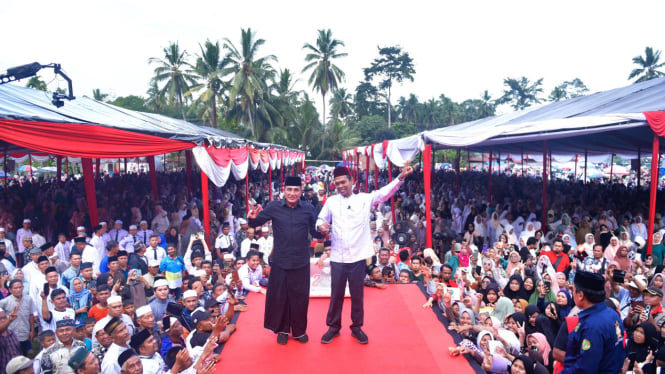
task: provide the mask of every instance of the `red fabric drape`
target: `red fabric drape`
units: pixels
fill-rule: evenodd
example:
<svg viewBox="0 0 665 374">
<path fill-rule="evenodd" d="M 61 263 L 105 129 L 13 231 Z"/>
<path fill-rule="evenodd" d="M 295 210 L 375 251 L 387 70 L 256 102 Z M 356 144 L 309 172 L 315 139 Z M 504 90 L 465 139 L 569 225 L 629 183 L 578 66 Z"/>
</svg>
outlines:
<svg viewBox="0 0 665 374">
<path fill-rule="evenodd" d="M 656 135 L 661 136 L 665 136 L 665 111 L 652 111 L 650 112 L 645 112 L 643 113 L 645 116 L 649 125 Z"/>
<path fill-rule="evenodd" d="M 156 168 L 154 156 L 148 156 L 147 159 L 149 167 L 149 170 L 152 188 L 153 199 L 158 200 L 159 196 L 158 194 L 158 190 L 156 174 Z"/>
<path fill-rule="evenodd" d="M 96 190 L 92 164 L 92 159 L 88 158 L 81 158 L 83 174 L 87 200 L 89 214 L 90 216 L 91 223 L 94 227 L 99 223 L 98 218 L 97 206 L 96 197 Z"/>
<path fill-rule="evenodd" d="M 192 148 L 192 143 L 185 142 L 124 130 L 95 125 L 61 123 L 0 119 L 0 139 L 29 149 L 42 151 L 51 154 L 85 158 L 105 158 L 134 157 L 138 155 L 151 155 L 174 152 L 179 150 Z"/>
<path fill-rule="evenodd" d="M 201 171 L 202 198 L 203 208 L 203 213 L 204 227 L 206 234 L 210 234 L 210 218 L 209 197 L 209 192 L 208 183 L 209 181 L 208 177 L 202 169 Z"/>
<path fill-rule="evenodd" d="M 425 193 L 426 205 L 426 221 L 427 225 L 426 236 L 426 242 L 427 248 L 432 248 L 432 232 L 433 232 L 431 212 L 431 161 L 432 145 L 426 145 L 423 151 L 422 156 L 424 176 Z"/>
<path fill-rule="evenodd" d="M 660 158 L 659 151 L 659 135 L 655 132 L 653 139 L 652 152 L 651 175 L 649 209 L 648 222 L 647 255 L 652 253 L 653 243 L 654 219 L 655 215 L 656 199 L 659 176 L 659 162 Z"/>
</svg>

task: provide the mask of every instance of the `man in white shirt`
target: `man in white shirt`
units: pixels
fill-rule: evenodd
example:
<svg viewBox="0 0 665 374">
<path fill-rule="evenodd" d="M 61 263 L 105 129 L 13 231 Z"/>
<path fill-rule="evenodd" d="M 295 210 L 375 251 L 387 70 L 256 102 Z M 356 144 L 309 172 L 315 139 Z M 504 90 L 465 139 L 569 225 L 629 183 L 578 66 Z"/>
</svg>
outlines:
<svg viewBox="0 0 665 374">
<path fill-rule="evenodd" d="M 133 322 L 131 317 L 123 313 L 123 302 L 121 296 L 112 296 L 107 299 L 108 311 L 108 315 L 95 323 L 95 330 L 104 328 L 111 319 L 115 317 L 119 318 L 126 326 L 128 329 L 130 336 L 134 334 L 135 326 Z"/>
<path fill-rule="evenodd" d="M 261 286 L 267 286 L 267 279 L 264 279 L 263 274 L 263 268 L 260 264 L 260 259 L 259 252 L 255 250 L 250 250 L 247 256 L 245 264 L 238 269 L 238 276 L 242 283 L 244 289 L 251 292 L 260 292 L 265 294 L 266 290 Z"/>
<path fill-rule="evenodd" d="M 326 234 L 332 230 L 331 269 L 331 292 L 330 305 L 326 322 L 329 328 L 322 338 L 322 343 L 328 344 L 336 337 L 341 329 L 341 316 L 344 298 L 345 288 L 348 281 L 352 304 L 351 309 L 351 328 L 352 334 L 360 344 L 368 344 L 368 337 L 361 329 L 364 322 L 364 283 L 366 272 L 366 260 L 374 255 L 372 241 L 370 234 L 370 214 L 373 207 L 379 203 L 386 200 L 396 192 L 404 180 L 413 170 L 407 163 L 397 179 L 378 190 L 368 193 L 353 194 L 353 188 L 354 180 L 348 168 L 344 167 L 336 167 L 333 173 L 337 194 L 329 197 L 318 216 L 317 227 L 321 233 Z"/>
<path fill-rule="evenodd" d="M 129 234 L 128 231 L 123 229 L 123 221 L 121 220 L 116 220 L 114 224 L 114 228 L 108 232 L 111 239 L 119 243 Z"/>
<path fill-rule="evenodd" d="M 156 353 L 157 351 L 157 344 L 155 339 L 147 328 L 132 336 L 130 342 L 130 346 L 138 353 L 143 366 L 144 373 L 149 374 L 162 374 L 169 370 L 160 355 Z"/>
<path fill-rule="evenodd" d="M 91 238 L 87 236 L 86 228 L 83 226 L 78 226 L 76 229 L 77 234 L 76 237 L 81 237 L 85 238 L 86 243 L 90 243 Z"/>
<path fill-rule="evenodd" d="M 44 277 L 42 271 L 46 269 L 40 270 L 39 263 L 44 261 L 44 257 L 47 263 L 49 262 L 48 258 L 41 255 L 41 249 L 37 247 L 33 247 L 29 249 L 28 253 L 31 259 L 32 260 L 21 268 L 24 276 L 24 281 L 31 283 L 34 278 Z M 43 281 L 40 282 L 43 284 Z"/>
<path fill-rule="evenodd" d="M 119 242 L 120 247 L 129 253 L 134 253 L 134 245 L 139 239 L 137 235 L 138 230 L 136 225 L 130 225 L 128 233 Z"/>
<path fill-rule="evenodd" d="M 150 245 L 149 244 L 150 237 L 153 235 L 153 231 L 148 228 L 148 224 L 146 220 L 144 220 L 140 222 L 139 229 L 137 233 L 138 238 L 143 241 L 146 246 Z"/>
<path fill-rule="evenodd" d="M 31 220 L 27 218 L 23 220 L 23 227 L 18 229 L 16 235 L 17 246 L 18 250 L 17 263 L 18 267 L 22 267 L 25 263 L 24 253 L 26 249 L 23 242 L 23 238 L 27 236 L 31 237 L 32 235 L 31 224 Z"/>
<path fill-rule="evenodd" d="M 161 239 L 159 235 L 154 234 L 149 237 L 149 247 L 147 247 L 144 256 L 149 260 L 156 260 L 161 264 L 162 259 L 166 257 L 167 253 L 163 248 L 158 245 Z"/>
<path fill-rule="evenodd" d="M 235 252 L 237 245 L 233 236 L 230 232 L 230 225 L 227 223 L 223 223 L 222 226 L 221 232 L 216 239 L 215 244 L 215 249 L 218 258 L 222 258 L 225 253 L 229 253 L 235 256 Z"/>
<path fill-rule="evenodd" d="M 167 212 L 163 209 L 161 205 L 157 204 L 159 205 L 155 205 L 155 215 L 151 223 L 151 226 L 154 233 L 159 234 L 164 234 L 169 227 L 170 223 Z"/>
<path fill-rule="evenodd" d="M 108 232 L 109 231 L 107 222 L 103 221 L 99 223 L 99 226 L 101 226 L 103 231 L 101 236 L 103 240 L 104 246 L 106 246 L 111 239 L 111 238 Z"/>
<path fill-rule="evenodd" d="M 58 256 L 58 258 L 64 261 L 69 261 L 70 257 L 71 250 L 72 244 L 71 242 L 67 240 L 67 236 L 63 233 L 58 234 L 58 242 L 53 249 Z"/>
<path fill-rule="evenodd" d="M 10 275 L 13 274 L 16 268 L 12 262 L 10 261 L 8 256 L 6 253 L 6 247 L 5 242 L 1 241 L 0 242 L 0 262 L 4 267 L 6 273 Z"/>
<path fill-rule="evenodd" d="M 254 229 L 250 227 L 247 231 L 247 238 L 245 238 L 241 244 L 240 253 L 240 257 L 245 258 L 251 247 L 252 244 L 257 244 L 257 242 L 255 238 L 254 237 Z M 258 245 L 257 245 L 255 249 L 258 249 Z"/>
<path fill-rule="evenodd" d="M 93 270 L 96 274 L 100 272 L 100 268 L 101 260 L 107 255 L 107 251 L 102 237 L 104 230 L 101 225 L 98 225 L 93 228 L 93 235 L 90 241 L 90 245 L 94 247 L 96 251 L 96 260 L 93 264 Z"/>
<path fill-rule="evenodd" d="M 121 367 L 119 364 L 118 360 L 122 353 L 123 353 L 130 348 L 128 344 L 132 335 L 126 324 L 118 317 L 110 317 L 106 322 L 103 328 L 106 333 L 112 337 L 113 342 L 109 347 L 105 355 L 101 365 L 101 374 L 116 374 L 121 373 Z"/>
<path fill-rule="evenodd" d="M 270 234 L 270 229 L 266 226 L 261 227 L 261 232 L 262 236 L 256 241 L 259 245 L 259 250 L 263 255 L 264 262 L 269 265 L 270 256 L 272 252 L 273 246 L 273 238 Z"/>
</svg>

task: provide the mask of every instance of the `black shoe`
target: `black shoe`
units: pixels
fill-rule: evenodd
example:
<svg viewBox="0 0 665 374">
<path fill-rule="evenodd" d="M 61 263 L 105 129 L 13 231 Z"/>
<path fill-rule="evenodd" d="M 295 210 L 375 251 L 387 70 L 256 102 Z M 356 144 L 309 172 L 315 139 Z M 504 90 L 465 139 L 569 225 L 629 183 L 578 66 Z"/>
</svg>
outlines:
<svg viewBox="0 0 665 374">
<path fill-rule="evenodd" d="M 331 327 L 328 330 L 322 337 L 321 340 L 322 343 L 327 344 L 331 343 L 334 338 L 339 336 L 339 330 Z"/>
<path fill-rule="evenodd" d="M 359 328 L 357 328 L 352 330 L 352 336 L 356 338 L 359 344 L 368 344 L 368 338 L 366 334 Z"/>
<path fill-rule="evenodd" d="M 281 345 L 286 345 L 288 340 L 288 334 L 278 333 L 277 336 L 277 343 Z"/>
<path fill-rule="evenodd" d="M 301 343 L 307 343 L 308 341 L 308 336 L 309 335 L 305 334 L 303 335 L 298 338 L 295 339 L 297 340 Z"/>
</svg>

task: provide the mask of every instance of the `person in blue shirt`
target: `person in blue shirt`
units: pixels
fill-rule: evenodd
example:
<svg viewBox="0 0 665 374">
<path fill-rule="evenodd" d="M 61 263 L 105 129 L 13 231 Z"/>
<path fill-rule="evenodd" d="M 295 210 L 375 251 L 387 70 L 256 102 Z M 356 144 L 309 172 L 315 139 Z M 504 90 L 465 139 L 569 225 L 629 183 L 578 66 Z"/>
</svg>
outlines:
<svg viewBox="0 0 665 374">
<path fill-rule="evenodd" d="M 588 272 L 580 271 L 575 276 L 573 292 L 573 298 L 576 305 L 583 310 L 578 314 L 579 319 L 577 325 L 569 335 L 562 374 L 577 373 L 617 373 L 621 370 L 625 356 L 623 343 L 624 331 L 623 324 L 618 314 L 613 310 L 607 307 L 605 303 L 604 279 L 602 275 Z"/>
</svg>

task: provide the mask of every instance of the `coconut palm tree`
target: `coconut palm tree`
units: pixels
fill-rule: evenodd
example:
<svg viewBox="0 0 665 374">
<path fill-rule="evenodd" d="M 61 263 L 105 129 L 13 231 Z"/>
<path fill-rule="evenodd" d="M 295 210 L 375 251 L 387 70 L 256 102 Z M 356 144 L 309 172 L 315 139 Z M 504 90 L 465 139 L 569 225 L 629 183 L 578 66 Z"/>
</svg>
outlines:
<svg viewBox="0 0 665 374">
<path fill-rule="evenodd" d="M 98 89 L 93 89 L 93 98 L 98 101 L 104 101 L 109 95 L 105 93 L 102 93 L 100 89 L 96 88 Z"/>
<path fill-rule="evenodd" d="M 222 71 L 227 60 L 222 60 L 219 42 L 212 43 L 210 40 L 206 40 L 204 46 L 199 45 L 202 53 L 196 59 L 195 71 L 201 81 L 191 87 L 185 96 L 191 96 L 193 93 L 201 91 L 194 104 L 205 103 L 207 107 L 203 115 L 204 118 L 211 118 L 211 125 L 216 128 L 218 125 L 217 112 L 217 105 L 224 93 L 224 83 L 222 80 Z"/>
<path fill-rule="evenodd" d="M 241 29 L 241 39 L 240 50 L 228 38 L 224 38 L 224 43 L 223 47 L 227 52 L 225 57 L 228 61 L 228 67 L 224 68 L 222 73 L 232 75 L 229 97 L 229 106 L 233 107 L 238 100 L 243 114 L 249 122 L 252 137 L 256 136 L 255 122 L 253 116 L 256 109 L 256 101 L 257 97 L 261 97 L 266 87 L 266 79 L 275 74 L 269 62 L 278 61 L 274 55 L 269 55 L 262 57 L 258 57 L 258 49 L 265 44 L 265 40 L 256 38 L 250 27 L 246 29 Z"/>
<path fill-rule="evenodd" d="M 159 88 L 159 93 L 163 95 L 168 99 L 170 103 L 177 101 L 184 121 L 186 121 L 184 106 L 184 93 L 188 92 L 190 87 L 196 84 L 196 76 L 193 70 L 193 66 L 187 61 L 187 52 L 179 48 L 178 42 L 170 42 L 168 46 L 163 49 L 164 55 L 163 59 L 153 57 L 149 59 L 149 63 L 154 63 L 158 64 L 154 71 L 155 75 L 151 80 L 158 84 L 164 83 L 163 87 Z"/>
<path fill-rule="evenodd" d="M 333 96 L 330 100 L 330 109 L 332 117 L 336 120 L 343 119 L 353 114 L 353 98 L 351 94 L 347 92 L 345 88 L 340 88 L 332 94 Z"/>
<path fill-rule="evenodd" d="M 639 68 L 635 68 L 630 74 L 628 80 L 632 79 L 636 77 L 640 77 L 634 82 L 636 83 L 645 81 L 659 77 L 664 76 L 665 74 L 657 69 L 661 68 L 665 63 L 659 63 L 661 51 L 659 50 L 654 51 L 651 47 L 645 47 L 645 56 L 637 56 L 633 58 L 633 63 L 640 66 Z"/>
<path fill-rule="evenodd" d="M 343 41 L 333 38 L 332 33 L 330 29 L 327 30 L 319 29 L 315 47 L 307 42 L 302 48 L 308 51 L 305 60 L 307 64 L 302 70 L 303 73 L 311 70 L 311 74 L 308 81 L 315 91 L 320 92 L 322 96 L 323 108 L 323 122 L 325 132 L 326 116 L 326 102 L 325 98 L 327 93 L 336 91 L 339 83 L 344 80 L 345 73 L 333 63 L 332 60 L 347 56 L 347 53 L 340 53 L 337 49 L 345 45 Z"/>
</svg>

